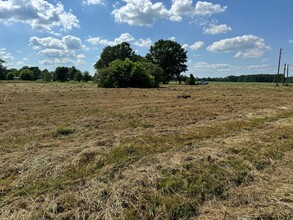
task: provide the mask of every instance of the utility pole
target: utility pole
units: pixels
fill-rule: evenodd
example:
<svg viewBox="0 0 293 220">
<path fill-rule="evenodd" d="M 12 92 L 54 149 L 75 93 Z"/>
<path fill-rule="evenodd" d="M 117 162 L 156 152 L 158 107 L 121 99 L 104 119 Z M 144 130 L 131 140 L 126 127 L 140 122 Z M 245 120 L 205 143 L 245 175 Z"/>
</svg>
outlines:
<svg viewBox="0 0 293 220">
<path fill-rule="evenodd" d="M 51 64 L 54 72 L 56 70 L 55 59 L 55 55 L 53 53 Z"/>
<path fill-rule="evenodd" d="M 289 86 L 289 81 L 288 83 L 289 77 L 289 65 L 287 65 L 287 73 L 286 82 L 286 86 Z"/>
<path fill-rule="evenodd" d="M 279 76 L 280 67 L 282 52 L 282 48 L 280 48 L 279 58 L 278 67 L 277 75 L 276 80 L 276 86 L 278 86 Z"/>
<path fill-rule="evenodd" d="M 285 84 L 286 74 L 287 64 L 284 64 L 284 68 L 283 77 L 283 87 Z"/>
</svg>

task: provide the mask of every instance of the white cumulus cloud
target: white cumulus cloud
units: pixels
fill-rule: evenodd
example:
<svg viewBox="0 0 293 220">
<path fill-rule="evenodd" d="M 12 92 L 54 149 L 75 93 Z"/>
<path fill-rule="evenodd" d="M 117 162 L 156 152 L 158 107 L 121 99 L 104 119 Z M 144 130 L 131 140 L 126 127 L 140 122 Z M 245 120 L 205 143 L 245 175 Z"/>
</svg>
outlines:
<svg viewBox="0 0 293 220">
<path fill-rule="evenodd" d="M 189 49 L 190 48 L 192 50 L 197 50 L 203 47 L 204 46 L 204 42 L 200 41 L 196 42 L 194 44 L 190 45 Z"/>
<path fill-rule="evenodd" d="M 72 51 L 65 50 L 53 49 L 45 49 L 38 52 L 38 55 L 43 55 L 49 57 L 72 57 L 76 54 Z"/>
<path fill-rule="evenodd" d="M 214 4 L 210 2 L 203 1 L 199 1 L 196 3 L 195 10 L 195 15 L 204 16 L 210 16 L 214 14 L 221 13 L 227 10 L 228 7 L 227 6 L 223 6 L 223 7 L 219 4 Z"/>
<path fill-rule="evenodd" d="M 223 6 L 209 2 L 203 1 L 198 1 L 194 4 L 193 0 L 172 0 L 171 8 L 167 9 L 163 2 L 156 2 L 154 3 L 150 0 L 122 0 L 125 4 L 120 7 L 120 5 L 113 10 L 112 13 L 114 16 L 116 22 L 122 23 L 126 23 L 130 25 L 143 26 L 150 26 L 154 24 L 160 18 L 178 22 L 182 21 L 184 17 L 190 17 L 192 18 L 196 16 L 209 16 L 226 11 L 227 6 Z"/>
<path fill-rule="evenodd" d="M 81 49 L 82 47 L 81 39 L 77 37 L 69 35 L 67 36 L 66 36 L 62 38 L 62 42 L 66 45 L 66 47 L 68 50 Z"/>
<path fill-rule="evenodd" d="M 14 58 L 10 52 L 7 52 L 6 48 L 0 48 L 0 59 L 4 60 L 5 61 L 10 60 L 14 60 Z"/>
<path fill-rule="evenodd" d="M 182 48 L 186 50 L 189 49 L 189 45 L 188 44 L 184 44 L 183 43 Z"/>
<path fill-rule="evenodd" d="M 45 48 L 58 49 L 62 49 L 62 50 L 66 48 L 66 47 L 61 40 L 57 39 L 52 37 L 40 38 L 34 36 L 30 38 L 30 44 L 34 46 L 34 48 L 38 49 L 38 47 Z"/>
<path fill-rule="evenodd" d="M 137 46 L 139 47 L 143 47 L 148 48 L 152 45 L 152 40 L 149 38 L 145 39 L 140 39 L 133 44 Z"/>
<path fill-rule="evenodd" d="M 121 35 L 121 36 L 117 38 L 115 38 L 114 42 L 117 44 L 119 44 L 123 42 L 130 42 L 134 41 L 134 38 L 128 33 L 124 33 L 122 34 Z"/>
<path fill-rule="evenodd" d="M 129 33 L 123 33 L 117 38 L 116 38 L 112 41 L 106 39 L 102 39 L 99 37 L 90 37 L 85 41 L 93 45 L 99 45 L 99 44 L 107 46 L 113 46 L 119 44 L 123 42 L 131 42 L 135 40 Z"/>
<path fill-rule="evenodd" d="M 125 1 L 125 5 L 119 8 L 113 9 L 112 13 L 114 16 L 116 22 L 122 23 L 126 23 L 130 25 L 141 26 L 150 26 L 154 24 L 158 18 L 163 18 L 168 17 L 170 13 L 169 12 L 166 8 L 162 2 L 152 3 L 152 1 L 148 0 L 123 0 L 124 3 Z"/>
<path fill-rule="evenodd" d="M 84 48 L 81 42 L 81 39 L 77 37 L 71 35 L 67 35 L 67 36 L 62 37 L 62 39 L 59 39 L 51 37 L 42 38 L 36 37 L 34 36 L 30 38 L 30 45 L 32 45 L 34 49 L 43 49 L 43 48 L 47 49 L 66 50 L 76 50 Z"/>
<path fill-rule="evenodd" d="M 111 45 L 110 41 L 103 39 L 102 39 L 99 37 L 91 37 L 89 38 L 85 41 L 93 45 L 98 45 L 100 44 L 105 45 Z"/>
<path fill-rule="evenodd" d="M 267 70 L 275 66 L 271 66 L 267 64 L 262 64 L 260 65 L 251 65 L 246 68 L 249 70 Z"/>
<path fill-rule="evenodd" d="M 53 61 L 49 60 L 42 60 L 38 62 L 42 65 L 44 65 L 49 66 L 54 64 Z"/>
<path fill-rule="evenodd" d="M 176 41 L 176 37 L 172 36 L 173 37 L 169 37 L 168 40 L 175 41 Z"/>
<path fill-rule="evenodd" d="M 216 35 L 217 34 L 228 33 L 226 32 L 232 31 L 232 28 L 229 26 L 225 24 L 220 24 L 222 25 L 212 25 L 208 28 L 204 28 L 204 34 Z"/>
<path fill-rule="evenodd" d="M 251 35 L 242 35 L 244 36 L 240 36 L 232 38 L 225 39 L 215 42 L 211 45 L 207 47 L 207 50 L 211 52 L 216 52 L 221 53 L 228 52 L 232 52 L 236 53 L 234 57 L 241 58 L 256 58 L 261 56 L 268 50 L 270 50 L 270 47 L 265 44 L 265 40 L 257 36 Z"/>
<path fill-rule="evenodd" d="M 216 70 L 221 69 L 223 71 L 227 71 L 231 69 L 232 69 L 233 66 L 229 64 L 217 63 L 218 64 L 213 63 L 213 64 L 202 61 L 200 62 L 198 62 L 194 64 L 194 68 L 201 70 L 206 69 L 218 69 Z"/>
<path fill-rule="evenodd" d="M 5 24 L 22 23 L 30 25 L 34 29 L 42 31 L 46 31 L 50 32 L 55 28 L 60 28 L 65 31 L 68 31 L 75 27 L 79 27 L 79 21 L 75 15 L 70 11 L 65 11 L 63 4 L 59 2 L 55 5 L 44 0 L 12 0 L 6 1 L 0 0 L 0 22 Z"/>
<path fill-rule="evenodd" d="M 76 56 L 78 59 L 85 59 L 86 58 L 85 54 L 80 54 Z"/>
<path fill-rule="evenodd" d="M 38 51 L 37 54 L 41 57 L 45 57 L 45 59 L 39 61 L 40 64 L 45 65 L 58 65 L 62 64 L 67 65 L 80 65 L 84 64 L 84 59 L 87 57 L 83 54 L 76 54 L 77 51 L 84 50 L 88 49 L 83 45 L 81 39 L 75 36 L 68 35 L 59 39 L 51 37 L 41 38 L 35 36 L 30 38 L 30 44 L 34 49 Z"/>
<path fill-rule="evenodd" d="M 218 4 L 214 4 L 210 2 L 202 1 L 197 1 L 194 7 L 193 5 L 193 1 L 191 0 L 172 0 L 172 5 L 170 11 L 169 11 L 171 15 L 169 20 L 176 21 L 181 21 L 183 18 L 183 16 L 189 17 L 200 16 L 209 16 L 220 13 L 226 11 L 227 7 L 228 6 L 222 6 Z"/>
<path fill-rule="evenodd" d="M 87 5 L 100 5 L 104 4 L 104 1 L 102 0 L 83 0 L 83 3 Z"/>
<path fill-rule="evenodd" d="M 194 10 L 192 4 L 193 4 L 192 0 L 172 0 L 172 5 L 170 11 L 171 13 L 170 20 L 175 21 L 180 21 L 184 18 L 181 16 L 192 16 Z"/>
</svg>

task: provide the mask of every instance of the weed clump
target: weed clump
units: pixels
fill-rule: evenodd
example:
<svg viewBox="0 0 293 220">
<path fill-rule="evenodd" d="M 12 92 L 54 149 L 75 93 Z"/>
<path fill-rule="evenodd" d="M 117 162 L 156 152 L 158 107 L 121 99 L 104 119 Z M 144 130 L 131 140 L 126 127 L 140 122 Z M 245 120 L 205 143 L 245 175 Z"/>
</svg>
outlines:
<svg viewBox="0 0 293 220">
<path fill-rule="evenodd" d="M 183 219 L 187 219 L 192 217 L 198 215 L 198 212 L 197 207 L 196 207 L 190 203 L 179 206 L 176 210 L 173 211 L 171 218 L 172 220 Z"/>
<path fill-rule="evenodd" d="M 68 127 L 63 126 L 59 126 L 58 128 L 57 126 L 56 132 L 56 136 L 66 136 L 74 133 L 75 131 L 75 129 Z"/>
</svg>

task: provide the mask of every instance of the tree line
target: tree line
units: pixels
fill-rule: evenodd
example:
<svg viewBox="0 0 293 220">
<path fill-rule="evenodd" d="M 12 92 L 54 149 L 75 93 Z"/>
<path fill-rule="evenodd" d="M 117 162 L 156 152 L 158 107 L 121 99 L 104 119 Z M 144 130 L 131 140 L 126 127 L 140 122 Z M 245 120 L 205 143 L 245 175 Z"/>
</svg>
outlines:
<svg viewBox="0 0 293 220">
<path fill-rule="evenodd" d="M 70 67 L 57 67 L 55 71 L 49 71 L 46 69 L 42 70 L 38 67 L 37 66 L 33 67 L 25 66 L 19 69 L 11 68 L 13 69 L 7 69 L 4 65 L 5 61 L 4 61 L 0 59 L 0 80 L 12 80 L 16 79 L 34 81 L 41 80 L 46 82 L 55 81 L 65 82 L 66 81 L 76 81 L 80 82 L 83 81 L 87 82 L 92 80 L 93 78 L 87 70 L 83 72 L 79 70 L 75 67 L 74 66 Z"/>
<path fill-rule="evenodd" d="M 0 61 L 0 80 L 12 80 L 16 78 L 23 80 L 42 80 L 47 82 L 52 81 L 58 81 L 62 82 L 74 80 L 75 81 L 88 81 L 94 79 L 100 87 L 142 87 L 146 88 L 153 87 L 158 87 L 162 83 L 167 84 L 175 78 L 180 82 L 183 79 L 181 73 L 187 71 L 187 53 L 181 45 L 174 41 L 168 40 L 158 40 L 155 44 L 151 46 L 149 51 L 144 57 L 139 55 L 131 48 L 129 43 L 125 42 L 112 46 L 105 47 L 102 52 L 99 59 L 94 66 L 96 72 L 94 77 L 92 78 L 88 71 L 82 72 L 74 67 L 57 67 L 55 71 L 41 70 L 37 67 L 30 67 L 26 66 L 18 70 L 16 69 L 6 69 L 3 60 Z"/>
<path fill-rule="evenodd" d="M 252 74 L 250 75 L 242 75 L 238 76 L 232 75 L 224 77 L 213 77 L 215 78 L 210 77 L 206 77 L 202 78 L 202 80 L 214 82 L 269 82 L 267 83 L 274 82 L 283 82 L 283 76 L 284 75 L 280 74 L 278 76 L 275 74 Z M 293 83 L 293 77 L 289 77 L 289 83 Z"/>
<path fill-rule="evenodd" d="M 131 48 L 129 43 L 125 42 L 112 46 L 108 46 L 104 48 L 100 56 L 99 60 L 95 63 L 94 68 L 96 71 L 93 78 L 88 71 L 82 72 L 75 67 L 66 67 L 62 66 L 58 67 L 53 71 L 48 71 L 47 69 L 41 70 L 37 67 L 31 67 L 25 66 L 20 69 L 7 69 L 4 65 L 5 61 L 0 58 L 0 80 L 12 80 L 16 78 L 23 80 L 42 80 L 47 82 L 52 81 L 58 81 L 62 82 L 69 81 L 86 81 L 95 80 L 100 87 L 108 87 L 112 88 L 119 87 L 144 87 L 142 88 L 158 87 L 160 83 L 167 84 L 171 81 L 184 82 L 185 84 L 196 85 L 196 78 L 191 74 L 187 76 L 181 74 L 187 70 L 187 51 L 178 43 L 174 41 L 161 39 L 154 43 L 150 48 L 146 56 L 140 56 Z M 283 75 L 276 76 L 275 74 L 255 74 L 253 75 L 247 75 L 219 77 L 206 77 L 198 80 L 221 82 L 283 82 Z M 289 82 L 293 83 L 293 77 L 289 77 Z"/>
</svg>

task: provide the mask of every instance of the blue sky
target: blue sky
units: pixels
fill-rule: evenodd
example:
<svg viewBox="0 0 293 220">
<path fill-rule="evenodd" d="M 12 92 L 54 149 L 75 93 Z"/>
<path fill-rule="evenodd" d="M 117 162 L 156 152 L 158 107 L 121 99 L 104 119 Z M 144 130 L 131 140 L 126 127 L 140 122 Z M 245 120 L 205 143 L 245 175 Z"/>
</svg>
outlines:
<svg viewBox="0 0 293 220">
<path fill-rule="evenodd" d="M 83 71 L 87 70 L 94 74 L 93 64 L 98 60 L 104 47 L 127 41 L 137 53 L 144 56 L 148 52 L 150 45 L 161 39 L 171 39 L 181 44 L 188 52 L 188 70 L 187 74 L 192 73 L 198 77 L 223 77 L 229 75 L 276 73 L 279 49 L 283 47 L 283 56 L 282 63 L 293 64 L 293 0 L 256 0 L 215 0 L 205 1 L 183 0 L 124 0 L 120 1 L 110 0 L 69 0 L 65 1 L 45 0 L 0 0 L 0 58 L 5 60 L 8 68 L 20 68 L 25 65 L 37 66 L 51 70 L 58 66 L 75 66 Z"/>
</svg>

